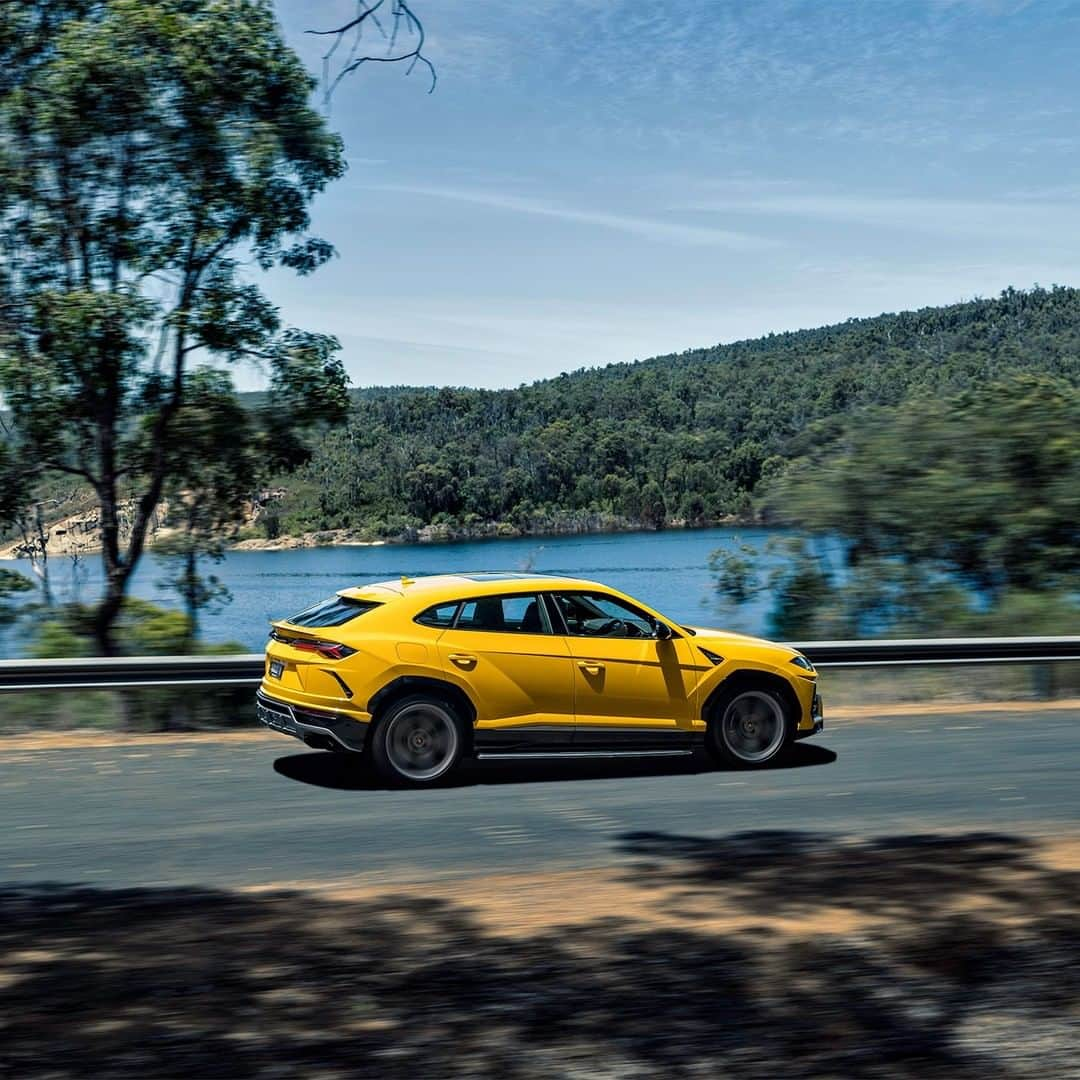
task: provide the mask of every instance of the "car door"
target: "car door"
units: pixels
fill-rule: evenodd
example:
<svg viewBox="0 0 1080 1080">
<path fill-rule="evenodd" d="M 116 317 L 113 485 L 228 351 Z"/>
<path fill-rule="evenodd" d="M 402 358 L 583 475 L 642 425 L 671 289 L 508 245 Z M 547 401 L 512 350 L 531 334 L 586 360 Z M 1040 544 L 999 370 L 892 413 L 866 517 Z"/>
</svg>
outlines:
<svg viewBox="0 0 1080 1080">
<path fill-rule="evenodd" d="M 653 617 L 616 596 L 597 590 L 551 593 L 551 619 L 564 634 L 572 658 L 577 748 L 640 749 L 680 749 L 690 742 L 693 659 L 683 636 L 657 640 Z"/>
<path fill-rule="evenodd" d="M 573 739 L 574 722 L 572 662 L 565 636 L 552 634 L 549 613 L 537 593 L 476 597 L 461 602 L 453 625 L 439 637 L 438 648 L 444 670 L 455 672 L 470 688 L 479 708 L 473 741 L 479 753 L 543 751 L 569 747 Z"/>
</svg>

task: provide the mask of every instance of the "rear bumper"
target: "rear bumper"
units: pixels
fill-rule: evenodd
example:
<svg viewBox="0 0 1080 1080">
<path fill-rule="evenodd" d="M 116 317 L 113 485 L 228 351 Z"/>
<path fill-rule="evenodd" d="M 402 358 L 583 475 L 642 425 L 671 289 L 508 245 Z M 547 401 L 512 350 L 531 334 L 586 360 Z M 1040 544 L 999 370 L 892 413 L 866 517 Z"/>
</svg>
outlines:
<svg viewBox="0 0 1080 1080">
<path fill-rule="evenodd" d="M 256 694 L 256 713 L 260 722 L 269 729 L 292 736 L 316 748 L 353 752 L 364 752 L 369 724 L 338 713 L 318 711 L 295 705 L 273 698 L 261 690 Z"/>
</svg>

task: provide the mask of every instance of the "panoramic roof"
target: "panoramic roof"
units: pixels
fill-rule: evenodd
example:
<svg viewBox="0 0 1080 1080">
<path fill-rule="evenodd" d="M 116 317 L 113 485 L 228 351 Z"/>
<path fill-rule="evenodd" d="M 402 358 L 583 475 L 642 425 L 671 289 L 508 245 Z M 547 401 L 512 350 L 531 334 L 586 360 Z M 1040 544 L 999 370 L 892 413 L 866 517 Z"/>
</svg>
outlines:
<svg viewBox="0 0 1080 1080">
<path fill-rule="evenodd" d="M 475 571 L 477 572 L 464 572 L 451 575 L 473 581 L 506 580 L 532 580 L 552 576 L 531 572 Z"/>
</svg>

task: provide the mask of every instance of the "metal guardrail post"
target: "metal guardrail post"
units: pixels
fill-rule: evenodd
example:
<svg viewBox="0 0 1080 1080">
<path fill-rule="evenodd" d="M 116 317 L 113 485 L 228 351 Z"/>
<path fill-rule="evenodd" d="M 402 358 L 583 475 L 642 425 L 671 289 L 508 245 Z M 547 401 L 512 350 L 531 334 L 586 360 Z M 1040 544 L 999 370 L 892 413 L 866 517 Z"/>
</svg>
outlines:
<svg viewBox="0 0 1080 1080">
<path fill-rule="evenodd" d="M 1031 673 L 1033 696 L 1039 700 L 1051 700 L 1054 695 L 1054 666 L 1050 663 L 1040 663 L 1033 666 Z"/>
</svg>

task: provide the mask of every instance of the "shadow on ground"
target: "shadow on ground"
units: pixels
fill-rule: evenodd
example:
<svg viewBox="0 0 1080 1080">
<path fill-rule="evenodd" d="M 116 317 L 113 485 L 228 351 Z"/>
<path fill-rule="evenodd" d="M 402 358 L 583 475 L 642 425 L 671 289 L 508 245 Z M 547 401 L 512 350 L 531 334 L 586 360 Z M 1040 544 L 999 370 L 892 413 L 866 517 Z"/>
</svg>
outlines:
<svg viewBox="0 0 1080 1080">
<path fill-rule="evenodd" d="M 195 889 L 108 891 L 62 885 L 0 889 L 0 1077 L 507 1077 L 862 1077 L 1039 1078 L 1071 1075 L 1080 1051 L 1080 932 L 1077 919 L 1080 875 L 1044 864 L 1034 844 L 1012 836 L 898 837 L 858 843 L 795 831 L 714 839 L 656 834 L 626 836 L 622 842 L 641 896 L 671 888 L 705 894 L 713 911 L 754 915 L 750 927 L 650 925 L 636 905 L 582 918 L 576 925 L 503 934 L 466 904 L 388 895 L 352 902 L 298 893 L 247 895 Z M 836 904 L 846 907 L 857 926 L 828 933 L 799 923 Z"/>
<path fill-rule="evenodd" d="M 647 777 L 680 776 L 721 771 L 703 752 L 679 757 L 542 760 L 463 762 L 452 778 L 439 786 L 454 787 Z M 274 769 L 281 775 L 297 782 L 338 790 L 379 790 L 387 787 L 362 756 L 317 751 L 292 754 L 275 759 Z M 837 760 L 836 752 L 819 745 L 799 743 L 770 769 L 799 768 L 829 764 Z"/>
</svg>

